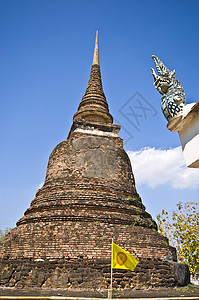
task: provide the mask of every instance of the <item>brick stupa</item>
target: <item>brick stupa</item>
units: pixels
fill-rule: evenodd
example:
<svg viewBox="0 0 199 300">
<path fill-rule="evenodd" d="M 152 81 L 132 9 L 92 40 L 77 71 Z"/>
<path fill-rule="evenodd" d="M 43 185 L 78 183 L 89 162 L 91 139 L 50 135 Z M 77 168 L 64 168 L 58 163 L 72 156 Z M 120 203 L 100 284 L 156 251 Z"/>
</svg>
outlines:
<svg viewBox="0 0 199 300">
<path fill-rule="evenodd" d="M 98 49 L 98 33 L 97 33 L 92 67 L 88 86 L 73 119 L 73 123 L 67 139 L 56 146 L 49 159 L 44 185 L 37 191 L 36 196 L 22 218 L 17 222 L 17 226 L 7 234 L 4 243 L 1 242 L 0 285 L 19 287 L 53 287 L 76 288 L 108 288 L 110 284 L 110 254 L 111 240 L 131 253 L 140 261 L 134 272 L 126 270 L 114 270 L 113 286 L 121 288 L 159 286 L 172 286 L 178 284 L 185 284 L 188 279 L 185 275 L 180 282 L 178 269 L 184 274 L 188 272 L 186 266 L 176 263 L 176 249 L 168 245 L 168 240 L 157 232 L 157 227 L 150 214 L 146 211 L 141 199 L 136 190 L 135 183 L 130 161 L 123 147 L 123 141 L 118 135 L 121 126 L 114 125 L 102 87 Z"/>
</svg>

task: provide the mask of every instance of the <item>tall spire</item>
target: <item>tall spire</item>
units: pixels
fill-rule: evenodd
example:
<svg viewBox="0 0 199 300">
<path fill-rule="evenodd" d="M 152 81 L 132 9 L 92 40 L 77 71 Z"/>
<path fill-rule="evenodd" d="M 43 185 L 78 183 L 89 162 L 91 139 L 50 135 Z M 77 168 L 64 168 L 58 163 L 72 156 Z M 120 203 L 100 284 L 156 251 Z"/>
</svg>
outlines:
<svg viewBox="0 0 199 300">
<path fill-rule="evenodd" d="M 96 36 L 95 46 L 93 60 L 93 65 L 97 64 L 98 66 L 99 64 L 99 56 L 98 41 L 98 31 L 97 29 Z"/>
<path fill-rule="evenodd" d="M 96 33 L 96 38 L 94 51 L 93 62 L 92 66 L 89 80 L 87 88 L 85 93 L 81 101 L 77 112 L 74 116 L 74 121 L 81 119 L 82 120 L 96 122 L 113 124 L 113 119 L 110 113 L 109 114 L 108 104 L 106 100 L 105 94 L 104 94 L 102 85 L 100 68 L 99 63 L 98 39 L 98 30 Z"/>
</svg>

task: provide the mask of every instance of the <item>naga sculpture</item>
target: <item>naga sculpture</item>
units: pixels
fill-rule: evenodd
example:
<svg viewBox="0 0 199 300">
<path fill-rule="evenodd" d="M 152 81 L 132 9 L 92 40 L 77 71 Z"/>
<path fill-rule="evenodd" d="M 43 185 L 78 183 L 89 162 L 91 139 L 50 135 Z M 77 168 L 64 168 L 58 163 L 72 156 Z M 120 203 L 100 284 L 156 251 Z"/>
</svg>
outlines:
<svg viewBox="0 0 199 300">
<path fill-rule="evenodd" d="M 176 74 L 176 70 L 170 71 L 168 69 L 162 62 L 159 58 L 153 55 L 152 56 L 152 57 L 155 63 L 158 74 L 158 76 L 155 72 L 153 68 L 151 68 L 153 77 L 155 81 L 154 84 L 157 89 L 162 95 L 162 101 L 161 105 L 163 113 L 166 119 L 169 121 L 175 116 L 179 114 L 183 114 L 184 109 L 186 105 L 185 102 L 185 93 L 180 83 L 176 78 L 175 76 Z"/>
</svg>

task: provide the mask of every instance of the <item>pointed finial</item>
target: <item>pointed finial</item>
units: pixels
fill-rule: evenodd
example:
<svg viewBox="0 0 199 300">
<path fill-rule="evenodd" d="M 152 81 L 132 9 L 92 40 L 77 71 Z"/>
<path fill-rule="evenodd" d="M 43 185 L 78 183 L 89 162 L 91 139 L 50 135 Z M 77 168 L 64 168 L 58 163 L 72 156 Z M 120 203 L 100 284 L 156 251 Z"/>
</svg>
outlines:
<svg viewBox="0 0 199 300">
<path fill-rule="evenodd" d="M 98 31 L 97 29 L 96 36 L 95 46 L 93 60 L 93 66 L 95 64 L 99 65 L 99 57 L 98 42 Z"/>
<path fill-rule="evenodd" d="M 78 110 L 75 114 L 73 118 L 74 122 L 78 120 L 83 120 L 87 122 L 93 122 L 109 124 L 113 124 L 113 118 L 109 112 L 108 104 L 106 98 L 104 94 L 102 85 L 100 68 L 99 63 L 98 40 L 98 30 L 96 33 L 95 49 L 94 51 L 93 62 L 90 74 L 88 85 L 84 95 L 79 105 Z"/>
</svg>

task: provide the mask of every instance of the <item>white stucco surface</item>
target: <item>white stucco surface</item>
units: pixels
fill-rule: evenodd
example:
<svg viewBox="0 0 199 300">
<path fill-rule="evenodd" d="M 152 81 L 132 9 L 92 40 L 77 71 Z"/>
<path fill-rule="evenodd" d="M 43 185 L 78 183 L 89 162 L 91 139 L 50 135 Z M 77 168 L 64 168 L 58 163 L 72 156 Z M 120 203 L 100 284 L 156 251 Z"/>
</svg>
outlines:
<svg viewBox="0 0 199 300">
<path fill-rule="evenodd" d="M 173 131 L 171 132 L 177 131 L 179 134 L 180 139 L 184 156 L 186 164 L 189 167 L 195 168 L 199 168 L 199 110 L 198 105 L 199 107 L 199 102 L 197 102 L 197 103 L 193 109 L 187 113 L 184 117 L 182 116 L 177 116 L 170 121 L 167 126 L 169 130 Z"/>
</svg>

